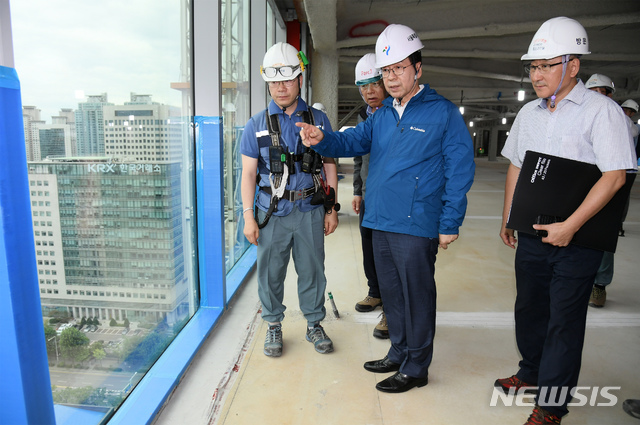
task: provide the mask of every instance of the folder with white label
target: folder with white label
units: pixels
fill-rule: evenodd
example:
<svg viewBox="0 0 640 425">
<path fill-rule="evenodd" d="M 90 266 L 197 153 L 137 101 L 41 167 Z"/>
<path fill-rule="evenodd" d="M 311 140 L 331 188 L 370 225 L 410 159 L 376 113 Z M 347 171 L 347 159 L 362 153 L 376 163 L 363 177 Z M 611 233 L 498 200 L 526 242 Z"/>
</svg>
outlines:
<svg viewBox="0 0 640 425">
<path fill-rule="evenodd" d="M 534 235 L 539 234 L 532 226 L 536 224 L 547 224 L 565 220 L 580 206 L 593 186 L 601 178 L 602 173 L 596 165 L 527 150 L 515 189 L 507 224 L 507 228 Z M 625 184 L 605 207 L 583 225 L 574 236 L 572 243 L 582 246 L 615 253 L 623 209 L 631 189 L 631 184 Z"/>
</svg>

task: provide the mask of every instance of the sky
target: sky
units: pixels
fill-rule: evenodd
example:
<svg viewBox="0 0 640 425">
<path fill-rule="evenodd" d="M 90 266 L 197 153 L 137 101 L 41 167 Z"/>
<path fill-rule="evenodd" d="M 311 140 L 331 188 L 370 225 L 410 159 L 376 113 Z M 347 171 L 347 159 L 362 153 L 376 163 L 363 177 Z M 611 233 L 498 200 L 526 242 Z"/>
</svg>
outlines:
<svg viewBox="0 0 640 425">
<path fill-rule="evenodd" d="M 41 119 L 51 124 L 51 116 L 57 116 L 61 108 L 77 109 L 78 104 L 86 100 L 86 96 L 107 93 L 109 102 L 118 105 L 130 100 L 130 92 L 152 95 L 152 101 L 181 107 L 181 92 L 170 88 L 170 83 L 181 81 L 181 59 L 180 42 L 182 38 L 180 26 L 181 0 L 10 0 L 15 68 L 21 84 L 22 105 L 41 108 Z M 83 92 L 85 97 L 77 98 Z"/>
</svg>

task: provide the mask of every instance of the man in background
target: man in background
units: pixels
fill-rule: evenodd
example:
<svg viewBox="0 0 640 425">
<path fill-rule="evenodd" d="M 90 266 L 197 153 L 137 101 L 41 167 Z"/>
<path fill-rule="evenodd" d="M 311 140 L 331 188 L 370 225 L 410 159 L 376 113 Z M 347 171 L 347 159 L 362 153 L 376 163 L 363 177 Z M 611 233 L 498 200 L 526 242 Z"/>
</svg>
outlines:
<svg viewBox="0 0 640 425">
<path fill-rule="evenodd" d="M 354 157 L 354 172 L 353 185 L 354 195 L 352 206 L 355 213 L 359 215 L 360 230 L 363 256 L 363 266 L 369 289 L 366 298 L 356 303 L 355 308 L 357 312 L 371 312 L 378 306 L 383 307 L 374 260 L 374 255 L 371 229 L 361 225 L 365 212 L 365 200 L 366 184 L 369 168 L 369 154 L 365 155 Z M 358 124 L 372 115 L 382 106 L 382 102 L 388 95 L 385 89 L 381 71 L 375 65 L 375 53 L 369 53 L 362 57 L 355 66 L 355 82 L 366 105 L 361 108 L 358 118 Z M 373 336 L 382 339 L 389 339 L 389 334 L 386 317 L 383 310 L 381 321 L 374 327 Z"/>
</svg>

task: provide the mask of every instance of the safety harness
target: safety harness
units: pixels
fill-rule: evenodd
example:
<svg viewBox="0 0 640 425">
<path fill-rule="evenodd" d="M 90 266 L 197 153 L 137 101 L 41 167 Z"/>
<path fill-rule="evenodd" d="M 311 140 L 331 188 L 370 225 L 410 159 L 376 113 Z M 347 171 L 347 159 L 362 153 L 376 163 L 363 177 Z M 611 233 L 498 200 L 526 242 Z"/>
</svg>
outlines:
<svg viewBox="0 0 640 425">
<path fill-rule="evenodd" d="M 271 199 L 264 221 L 260 223 L 258 219 L 258 209 L 254 206 L 254 215 L 259 229 L 265 227 L 274 211 L 276 211 L 279 200 L 284 199 L 293 202 L 313 195 L 314 197 L 311 201 L 312 205 L 326 204 L 325 193 L 332 189 L 325 185 L 321 173 L 323 165 L 322 156 L 309 148 L 306 148 L 304 154 L 297 154 L 286 152 L 280 141 L 281 131 L 278 114 L 270 115 L 267 108 L 266 113 L 267 128 L 271 139 L 271 146 L 269 146 L 269 157 L 270 171 L 269 178 L 270 187 L 260 186 L 259 189 L 270 195 Z M 292 191 L 285 189 L 290 175 L 296 172 L 295 162 L 301 162 L 301 171 L 312 175 L 314 186 L 304 189 Z M 315 125 L 314 116 L 310 110 L 297 112 L 306 124 Z M 335 194 L 332 200 L 335 204 Z M 259 184 L 260 175 L 257 179 Z"/>
</svg>

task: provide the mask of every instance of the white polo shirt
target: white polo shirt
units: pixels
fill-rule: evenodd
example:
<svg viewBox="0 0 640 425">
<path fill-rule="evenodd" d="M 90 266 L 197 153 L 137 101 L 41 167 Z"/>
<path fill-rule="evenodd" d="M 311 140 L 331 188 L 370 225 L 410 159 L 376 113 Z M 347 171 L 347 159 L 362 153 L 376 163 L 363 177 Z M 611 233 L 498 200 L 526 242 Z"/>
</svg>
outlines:
<svg viewBox="0 0 640 425">
<path fill-rule="evenodd" d="M 569 94 L 558 103 L 554 112 L 548 111 L 545 99 L 537 99 L 525 105 L 517 115 L 502 152 L 503 156 L 509 159 L 513 165 L 521 168 L 526 150 L 531 150 L 561 157 L 594 164 L 603 172 L 624 169 L 637 170 L 637 161 L 633 141 L 623 111 L 615 101 L 596 92 L 587 89 L 579 79 L 577 84 Z"/>
</svg>

